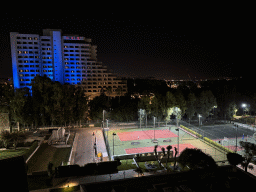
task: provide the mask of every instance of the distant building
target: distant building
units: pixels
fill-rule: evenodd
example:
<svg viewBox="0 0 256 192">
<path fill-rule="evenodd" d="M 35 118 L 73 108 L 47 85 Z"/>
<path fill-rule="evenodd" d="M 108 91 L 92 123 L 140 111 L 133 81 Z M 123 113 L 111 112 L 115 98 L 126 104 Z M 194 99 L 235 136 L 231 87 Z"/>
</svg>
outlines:
<svg viewBox="0 0 256 192">
<path fill-rule="evenodd" d="M 43 36 L 36 34 L 20 34 L 17 32 L 11 32 L 10 34 L 12 59 L 13 81 L 14 88 L 20 88 L 27 87 L 31 89 L 31 80 L 37 75 L 41 76 L 45 75 L 54 81 L 58 81 L 62 84 L 78 85 L 83 87 L 84 93 L 92 98 L 98 95 L 103 91 L 106 91 L 108 86 L 108 96 L 118 96 L 118 94 L 123 94 L 127 92 L 127 85 L 126 81 L 118 79 L 116 75 L 108 72 L 107 67 L 102 65 L 102 63 L 97 61 L 97 46 L 91 44 L 91 39 L 76 35 L 62 35 L 61 29 L 43 29 Z"/>
</svg>

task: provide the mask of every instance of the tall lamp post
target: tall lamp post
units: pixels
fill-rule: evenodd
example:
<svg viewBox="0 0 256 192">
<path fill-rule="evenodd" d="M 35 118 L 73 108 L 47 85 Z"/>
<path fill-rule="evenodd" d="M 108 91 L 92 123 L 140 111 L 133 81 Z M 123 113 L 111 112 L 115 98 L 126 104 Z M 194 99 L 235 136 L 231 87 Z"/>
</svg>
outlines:
<svg viewBox="0 0 256 192">
<path fill-rule="evenodd" d="M 179 156 L 179 126 L 178 128 L 174 130 L 178 131 L 178 153 L 177 153 Z"/>
<path fill-rule="evenodd" d="M 245 109 L 247 105 L 244 103 L 242 105 L 243 111 L 243 115 L 245 115 Z"/>
<path fill-rule="evenodd" d="M 156 117 L 155 116 L 153 117 L 154 121 L 154 138 L 153 142 L 156 143 L 157 141 L 157 139 L 155 139 L 155 121 Z"/>
<path fill-rule="evenodd" d="M 114 131 L 112 135 L 113 135 L 113 159 L 114 157 L 114 137 L 116 134 Z"/>
<path fill-rule="evenodd" d="M 233 124 L 236 129 L 236 148 L 235 152 L 237 153 L 237 133 L 238 125 L 235 125 L 233 122 Z"/>
<path fill-rule="evenodd" d="M 104 114 L 105 110 L 103 110 L 103 130 L 104 128 Z"/>
<path fill-rule="evenodd" d="M 202 117 L 199 113 L 198 118 L 199 116 L 199 129 L 200 127 L 200 117 Z"/>
</svg>

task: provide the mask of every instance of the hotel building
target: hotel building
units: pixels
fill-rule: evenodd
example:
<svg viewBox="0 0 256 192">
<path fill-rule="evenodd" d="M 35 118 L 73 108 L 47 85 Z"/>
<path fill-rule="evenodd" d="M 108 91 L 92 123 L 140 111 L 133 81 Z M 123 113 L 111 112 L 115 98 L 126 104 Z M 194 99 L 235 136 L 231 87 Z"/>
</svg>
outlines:
<svg viewBox="0 0 256 192">
<path fill-rule="evenodd" d="M 17 32 L 11 32 L 10 36 L 12 60 L 13 80 L 14 88 L 21 88 L 25 87 L 32 88 L 31 83 L 32 79 L 37 75 L 43 76 L 45 75 L 54 81 L 58 81 L 62 84 L 66 84 L 82 86 L 85 93 L 91 99 L 96 96 L 100 95 L 101 91 L 112 90 L 105 94 L 108 96 L 118 96 L 118 93 L 122 95 L 127 92 L 127 84 L 125 80 L 118 79 L 117 76 L 109 72 L 106 66 L 102 65 L 102 63 L 97 61 L 97 46 L 92 45 L 91 39 L 76 35 L 62 35 L 61 30 L 59 29 L 43 29 L 43 36 L 36 34 L 20 34 Z"/>
</svg>

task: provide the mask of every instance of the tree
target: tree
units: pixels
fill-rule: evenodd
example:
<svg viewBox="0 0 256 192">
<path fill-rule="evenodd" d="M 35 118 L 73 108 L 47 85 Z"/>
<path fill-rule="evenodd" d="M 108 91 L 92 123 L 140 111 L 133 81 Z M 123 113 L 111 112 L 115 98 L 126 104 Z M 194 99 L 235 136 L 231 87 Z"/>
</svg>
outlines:
<svg viewBox="0 0 256 192">
<path fill-rule="evenodd" d="M 169 145 L 165 148 L 167 148 L 167 158 L 166 167 L 167 169 L 167 163 L 169 162 L 170 154 L 170 150 L 173 148 L 171 147 L 173 146 Z"/>
<path fill-rule="evenodd" d="M 158 145 L 155 145 L 154 148 L 155 157 L 157 162 L 159 163 L 158 158 L 157 149 Z M 160 165 L 159 164 L 159 166 L 160 166 Z"/>
<path fill-rule="evenodd" d="M 166 114 L 165 112 L 166 108 L 165 101 L 164 102 L 165 98 L 162 95 L 158 94 L 156 94 L 153 98 L 151 104 L 152 102 L 151 107 L 151 115 L 156 116 L 158 120 L 162 120 L 165 114 Z"/>
<path fill-rule="evenodd" d="M 120 102 L 120 96 L 121 96 L 123 91 L 122 87 L 118 86 L 118 88 L 116 90 L 117 95 L 119 95 L 119 104 Z"/>
<path fill-rule="evenodd" d="M 1 131 L 0 135 L 0 139 L 3 141 L 4 145 L 5 148 L 8 149 L 8 146 L 11 140 L 11 133 L 8 131 Z"/>
<path fill-rule="evenodd" d="M 142 96 L 139 101 L 138 104 L 138 109 L 144 109 L 146 113 L 146 114 L 150 114 L 151 112 L 151 111 L 150 96 Z"/>
<path fill-rule="evenodd" d="M 227 158 L 229 162 L 234 168 L 239 164 L 243 162 L 244 158 L 243 159 L 242 155 L 235 153 L 228 153 L 227 156 Z"/>
<path fill-rule="evenodd" d="M 171 120 L 170 119 L 170 117 L 173 113 L 174 106 L 176 106 L 176 99 L 174 95 L 173 93 L 172 95 L 172 93 L 168 91 L 166 94 L 165 101 L 166 104 L 165 109 L 165 120 L 167 125 L 167 121 Z"/>
<path fill-rule="evenodd" d="M 52 82 L 51 79 L 46 76 L 47 75 L 41 76 L 37 75 L 32 81 L 32 92 L 33 98 L 32 96 L 33 102 L 33 106 L 34 112 L 33 110 L 34 118 L 34 119 L 36 126 L 41 123 L 44 125 L 45 125 L 49 122 L 46 121 L 50 121 L 50 115 L 51 109 L 50 104 L 51 106 L 51 97 L 53 94 L 52 86 Z"/>
<path fill-rule="evenodd" d="M 94 99 L 89 102 L 89 109 L 90 107 L 89 115 L 91 119 L 96 120 L 102 120 L 103 118 L 103 110 L 107 110 L 109 108 L 107 98 L 104 94 L 102 94 L 99 96 L 94 97 Z"/>
<path fill-rule="evenodd" d="M 204 153 L 199 149 L 193 149 L 185 148 L 187 149 L 183 150 L 179 157 L 179 160 L 178 160 L 184 167 L 187 166 L 192 170 L 200 168 L 211 168 L 213 169 L 217 167 L 217 165 L 213 158 L 210 156 Z"/>
<path fill-rule="evenodd" d="M 197 96 L 197 102 L 196 111 L 197 113 L 202 115 L 204 119 L 205 118 L 209 116 L 209 112 L 213 109 L 213 107 L 217 105 L 216 99 L 210 90 L 206 90 L 208 91 L 202 91 L 199 96 L 198 98 Z"/>
<path fill-rule="evenodd" d="M 26 136 L 24 132 L 18 131 L 19 132 L 15 132 L 11 133 L 11 142 L 13 142 L 14 149 L 16 150 L 17 144 L 24 141 L 26 138 Z"/>
<path fill-rule="evenodd" d="M 109 98 L 112 93 L 112 87 L 110 86 L 109 85 L 106 89 L 106 91 L 108 95 L 108 101 L 109 99 Z"/>
<path fill-rule="evenodd" d="M 188 95 L 187 106 L 186 113 L 189 119 L 189 124 L 190 122 L 190 121 L 194 115 L 196 111 L 196 97 L 194 93 L 189 93 Z"/>
<path fill-rule="evenodd" d="M 181 91 L 179 90 L 174 94 L 176 101 L 176 105 L 174 106 L 180 108 L 181 112 L 181 114 L 184 114 L 187 107 L 186 105 L 186 101 Z"/>
<path fill-rule="evenodd" d="M 244 169 L 245 167 L 245 172 L 247 172 L 248 167 L 251 169 L 253 169 L 253 166 L 249 166 L 250 161 L 251 162 L 256 163 L 255 159 L 252 158 L 256 155 L 256 145 L 252 143 L 248 142 L 241 141 L 239 142 L 240 146 L 244 148 L 244 152 L 243 154 L 244 160 L 241 164 Z"/>
</svg>

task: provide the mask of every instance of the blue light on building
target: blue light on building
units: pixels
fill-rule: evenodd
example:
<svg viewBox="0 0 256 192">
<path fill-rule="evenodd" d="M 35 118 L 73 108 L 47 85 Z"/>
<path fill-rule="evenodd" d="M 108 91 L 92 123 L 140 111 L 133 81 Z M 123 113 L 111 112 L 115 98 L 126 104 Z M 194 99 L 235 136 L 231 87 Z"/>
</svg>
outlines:
<svg viewBox="0 0 256 192">
<path fill-rule="evenodd" d="M 43 36 L 39 36 L 38 34 L 20 34 L 17 32 L 11 32 L 10 34 L 12 58 L 13 80 L 14 88 L 21 88 L 25 87 L 32 88 L 31 83 L 32 79 L 37 75 L 41 76 L 45 75 L 54 81 L 58 81 L 62 84 L 82 85 L 85 92 L 91 95 L 96 95 L 108 87 L 112 87 L 113 94 L 118 87 L 122 87 L 124 94 L 127 90 L 126 82 L 117 79 L 116 76 L 107 71 L 106 67 L 97 61 L 97 52 L 96 50 L 97 46 L 91 44 L 91 40 L 77 35 L 66 35 L 62 36 L 60 29 L 43 29 Z"/>
</svg>

